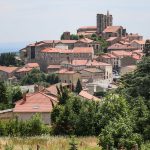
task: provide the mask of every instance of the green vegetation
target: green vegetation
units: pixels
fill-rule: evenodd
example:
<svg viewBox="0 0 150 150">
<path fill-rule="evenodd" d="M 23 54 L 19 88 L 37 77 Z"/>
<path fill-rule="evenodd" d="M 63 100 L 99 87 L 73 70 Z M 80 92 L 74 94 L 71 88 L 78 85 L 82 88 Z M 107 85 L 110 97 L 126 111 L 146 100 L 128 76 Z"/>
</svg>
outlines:
<svg viewBox="0 0 150 150">
<path fill-rule="evenodd" d="M 25 76 L 21 81 L 21 84 L 24 85 L 40 84 L 47 87 L 49 84 L 54 84 L 59 82 L 59 79 L 57 75 L 55 74 L 50 74 L 48 75 L 37 69 L 33 69 L 30 73 Z"/>
<path fill-rule="evenodd" d="M 0 65 L 5 66 L 18 66 L 22 65 L 21 62 L 18 62 L 15 57 L 16 57 L 16 54 L 14 53 L 1 53 L 0 56 Z"/>
<path fill-rule="evenodd" d="M 75 92 L 79 94 L 82 90 L 82 85 L 79 79 L 78 78 L 77 84 L 75 90 Z"/>
<path fill-rule="evenodd" d="M 91 39 L 95 41 L 100 43 L 102 51 L 105 53 L 107 52 L 108 44 L 104 38 L 103 40 L 103 38 L 98 36 L 95 34 L 94 33 L 91 37 Z M 100 53 L 97 54 L 100 54 L 102 53 L 100 49 Z"/>
<path fill-rule="evenodd" d="M 13 103 L 22 98 L 22 95 L 21 90 L 19 86 L 13 85 L 9 83 L 5 82 L 0 82 L 0 110 L 8 109 L 13 107 Z"/>
<path fill-rule="evenodd" d="M 6 121 L 0 121 L 0 136 L 13 136 L 11 137 L 20 136 L 22 137 L 27 136 L 39 136 L 45 134 L 50 134 L 50 128 L 48 126 L 44 125 L 39 114 L 37 114 L 33 116 L 30 120 L 26 121 L 18 121 L 18 119 L 17 118 L 12 120 Z"/>
</svg>

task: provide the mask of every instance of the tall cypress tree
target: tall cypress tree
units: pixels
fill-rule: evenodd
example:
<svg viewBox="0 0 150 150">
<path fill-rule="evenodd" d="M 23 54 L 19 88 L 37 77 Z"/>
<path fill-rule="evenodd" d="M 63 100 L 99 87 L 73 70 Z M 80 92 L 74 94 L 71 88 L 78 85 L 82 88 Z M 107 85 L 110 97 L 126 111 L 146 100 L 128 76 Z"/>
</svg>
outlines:
<svg viewBox="0 0 150 150">
<path fill-rule="evenodd" d="M 7 103 L 6 89 L 5 84 L 4 86 L 4 82 L 0 82 L 0 103 Z"/>
<path fill-rule="evenodd" d="M 82 86 L 80 80 L 81 79 L 78 79 L 75 91 L 76 92 L 79 94 L 82 90 Z"/>
</svg>

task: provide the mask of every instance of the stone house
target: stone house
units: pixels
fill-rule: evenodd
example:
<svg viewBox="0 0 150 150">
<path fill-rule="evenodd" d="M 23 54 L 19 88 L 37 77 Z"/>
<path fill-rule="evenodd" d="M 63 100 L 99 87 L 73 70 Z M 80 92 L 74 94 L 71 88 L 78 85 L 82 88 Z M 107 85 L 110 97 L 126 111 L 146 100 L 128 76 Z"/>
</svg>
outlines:
<svg viewBox="0 0 150 150">
<path fill-rule="evenodd" d="M 106 30 L 105 28 L 102 34 L 102 37 L 106 39 L 109 39 L 111 37 L 118 37 L 119 38 L 127 36 L 126 35 L 126 29 L 125 29 L 121 26 L 107 26 Z"/>
<path fill-rule="evenodd" d="M 144 50 L 145 45 L 145 41 L 143 40 L 135 40 L 131 42 L 131 46 L 136 48 L 138 50 Z"/>
<path fill-rule="evenodd" d="M 82 81 L 93 82 L 100 82 L 98 81 L 104 80 L 105 76 L 105 72 L 103 70 L 96 68 L 85 68 L 87 69 L 83 69 L 81 72 L 80 70 Z"/>
<path fill-rule="evenodd" d="M 18 69 L 18 67 L 10 67 L 4 66 L 0 66 L 0 80 L 4 81 L 5 80 L 9 80 L 10 78 L 10 80 L 14 77 L 15 73 Z"/>
<path fill-rule="evenodd" d="M 74 87 L 76 87 L 78 79 L 81 81 L 81 74 L 78 72 L 71 70 L 65 69 L 60 70 L 58 73 L 57 72 L 60 82 L 62 83 L 66 83 L 73 86 Z"/>
<path fill-rule="evenodd" d="M 33 115 L 37 114 L 37 113 L 41 115 L 42 121 L 46 124 L 51 124 L 51 113 L 53 109 L 53 107 L 59 102 L 54 98 L 41 92 L 38 92 L 33 94 L 28 95 L 24 95 L 23 99 L 22 99 L 19 101 L 17 101 L 13 110 L 14 116 L 17 116 L 19 120 L 21 120 L 25 121 L 30 119 Z"/>
</svg>

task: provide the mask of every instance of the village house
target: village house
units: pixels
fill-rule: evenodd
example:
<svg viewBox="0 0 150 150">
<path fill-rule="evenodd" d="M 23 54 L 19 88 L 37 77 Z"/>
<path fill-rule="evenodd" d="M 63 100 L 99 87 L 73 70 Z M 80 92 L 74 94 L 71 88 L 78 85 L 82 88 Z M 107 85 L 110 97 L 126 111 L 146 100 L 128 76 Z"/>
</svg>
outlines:
<svg viewBox="0 0 150 150">
<path fill-rule="evenodd" d="M 119 57 L 116 56 L 110 53 L 104 53 L 106 54 L 102 54 L 97 57 L 96 60 L 102 62 L 107 63 L 112 65 L 113 69 L 114 70 L 115 70 L 121 66 L 119 66 L 120 62 L 118 61 L 120 61 Z"/>
<path fill-rule="evenodd" d="M 89 68 L 83 69 L 81 72 L 80 70 L 82 81 L 85 82 L 101 82 L 99 81 L 104 80 L 105 76 L 105 72 L 102 70 L 95 67 L 91 68 Z"/>
<path fill-rule="evenodd" d="M 134 72 L 137 68 L 137 65 L 129 65 L 131 66 L 126 66 L 121 68 L 120 72 L 121 76 L 125 75 L 126 74 Z"/>
<path fill-rule="evenodd" d="M 85 37 L 90 37 L 93 35 L 91 34 L 96 34 L 97 30 L 97 27 L 95 26 L 86 26 L 82 27 L 81 26 L 78 30 L 77 28 L 77 35 L 80 35 L 78 36 L 83 35 Z"/>
<path fill-rule="evenodd" d="M 138 53 L 138 51 L 135 51 L 129 52 L 121 50 L 122 51 L 112 51 L 111 53 L 117 57 L 118 57 L 119 61 L 119 66 L 118 64 L 119 70 L 122 66 L 123 67 L 131 65 L 136 65 L 141 59 L 143 55 L 143 53 Z"/>
<path fill-rule="evenodd" d="M 141 40 L 139 41 L 143 40 L 143 36 L 142 36 L 137 33 L 135 34 L 131 33 L 127 35 L 126 40 L 128 40 L 128 42 L 132 42 L 134 40 Z"/>
<path fill-rule="evenodd" d="M 106 30 L 105 28 L 102 34 L 102 37 L 106 39 L 109 39 L 111 37 L 118 37 L 119 38 L 127 36 L 126 35 L 126 29 L 125 29 L 121 26 L 107 26 Z"/>
<path fill-rule="evenodd" d="M 89 61 L 86 66 L 88 67 L 86 68 L 91 68 L 95 67 L 100 69 L 104 71 L 105 75 L 104 76 L 104 80 L 108 82 L 109 83 L 111 83 L 113 81 L 112 70 L 112 65 L 107 63 L 101 62 L 99 62 L 95 60 L 91 61 Z"/>
<path fill-rule="evenodd" d="M 27 75 L 28 74 L 34 69 L 36 69 L 40 70 L 40 67 L 38 63 L 27 63 L 26 65 L 17 70 L 15 74 L 18 79 L 20 79 Z"/>
<path fill-rule="evenodd" d="M 100 42 L 94 41 L 90 39 L 86 38 L 82 38 L 84 39 L 79 39 L 74 45 L 74 47 L 93 47 L 94 51 L 94 54 L 96 54 L 102 51 L 101 47 Z"/>
<path fill-rule="evenodd" d="M 118 37 L 111 37 L 106 40 L 106 41 L 108 44 L 108 46 L 110 46 L 119 42 L 120 40 L 120 38 Z"/>
<path fill-rule="evenodd" d="M 131 46 L 134 47 L 139 50 L 144 50 L 145 44 L 145 40 L 135 40 L 131 42 Z"/>
<path fill-rule="evenodd" d="M 52 65 L 59 65 L 64 61 L 71 61 L 75 59 L 78 60 L 92 60 L 94 56 L 94 51 L 92 47 L 75 47 L 74 49 L 70 50 L 66 50 L 55 48 L 47 48 L 42 50 L 37 61 L 38 61 L 42 69 L 45 70 L 47 69 L 47 66 Z"/>
<path fill-rule="evenodd" d="M 61 69 L 61 65 L 49 65 L 47 68 L 47 73 L 50 74 L 56 73 Z"/>
<path fill-rule="evenodd" d="M 70 70 L 66 69 L 62 69 L 57 73 L 59 78 L 59 79 L 61 83 L 66 83 L 74 87 L 72 87 L 72 88 L 76 87 L 78 79 L 81 81 L 81 74 L 78 72 L 71 70 L 73 69 Z"/>
<path fill-rule="evenodd" d="M 14 67 L 8 66 L 10 67 L 4 66 L 0 66 L 0 80 L 4 81 L 5 80 L 11 80 L 9 81 L 14 80 L 16 79 L 15 74 L 15 73 L 18 69 L 18 67 Z"/>
<path fill-rule="evenodd" d="M 117 43 L 115 44 L 114 44 L 110 46 L 107 48 L 108 52 L 114 51 L 118 51 L 117 50 L 119 51 L 121 50 L 130 51 L 137 50 L 137 48 L 129 45 Z"/>
<path fill-rule="evenodd" d="M 88 60 L 73 60 L 71 61 L 63 61 L 61 64 L 62 68 L 66 68 L 67 69 L 71 68 L 75 71 L 80 71 L 86 68 L 86 64 L 88 63 Z"/>
<path fill-rule="evenodd" d="M 41 115 L 42 121 L 46 124 L 51 124 L 51 117 L 50 115 L 52 111 L 54 106 L 58 103 L 57 99 L 54 98 L 50 96 L 45 94 L 42 92 L 36 92 L 38 93 L 24 95 L 23 99 L 22 99 L 19 101 L 17 101 L 13 110 L 14 116 L 17 116 L 19 120 L 21 120 L 25 121 L 31 119 L 33 115 L 37 114 L 37 113 Z"/>
</svg>

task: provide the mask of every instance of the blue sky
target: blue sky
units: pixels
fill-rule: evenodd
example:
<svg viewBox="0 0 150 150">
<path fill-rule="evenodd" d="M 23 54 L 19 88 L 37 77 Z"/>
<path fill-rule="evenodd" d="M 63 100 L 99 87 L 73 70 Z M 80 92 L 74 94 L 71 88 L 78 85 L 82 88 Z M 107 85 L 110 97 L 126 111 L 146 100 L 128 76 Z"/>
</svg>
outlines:
<svg viewBox="0 0 150 150">
<path fill-rule="evenodd" d="M 96 13 L 105 13 L 108 9 L 114 17 L 114 25 L 122 25 L 127 28 L 128 32 L 138 33 L 142 34 L 146 38 L 150 38 L 150 28 L 149 30 L 150 22 L 150 0 L 0 0 L 0 43 L 19 42 L 32 42 L 40 40 L 51 39 L 58 39 L 63 31 L 70 31 L 75 33 L 77 28 L 81 26 L 92 25 L 96 25 Z"/>
</svg>

